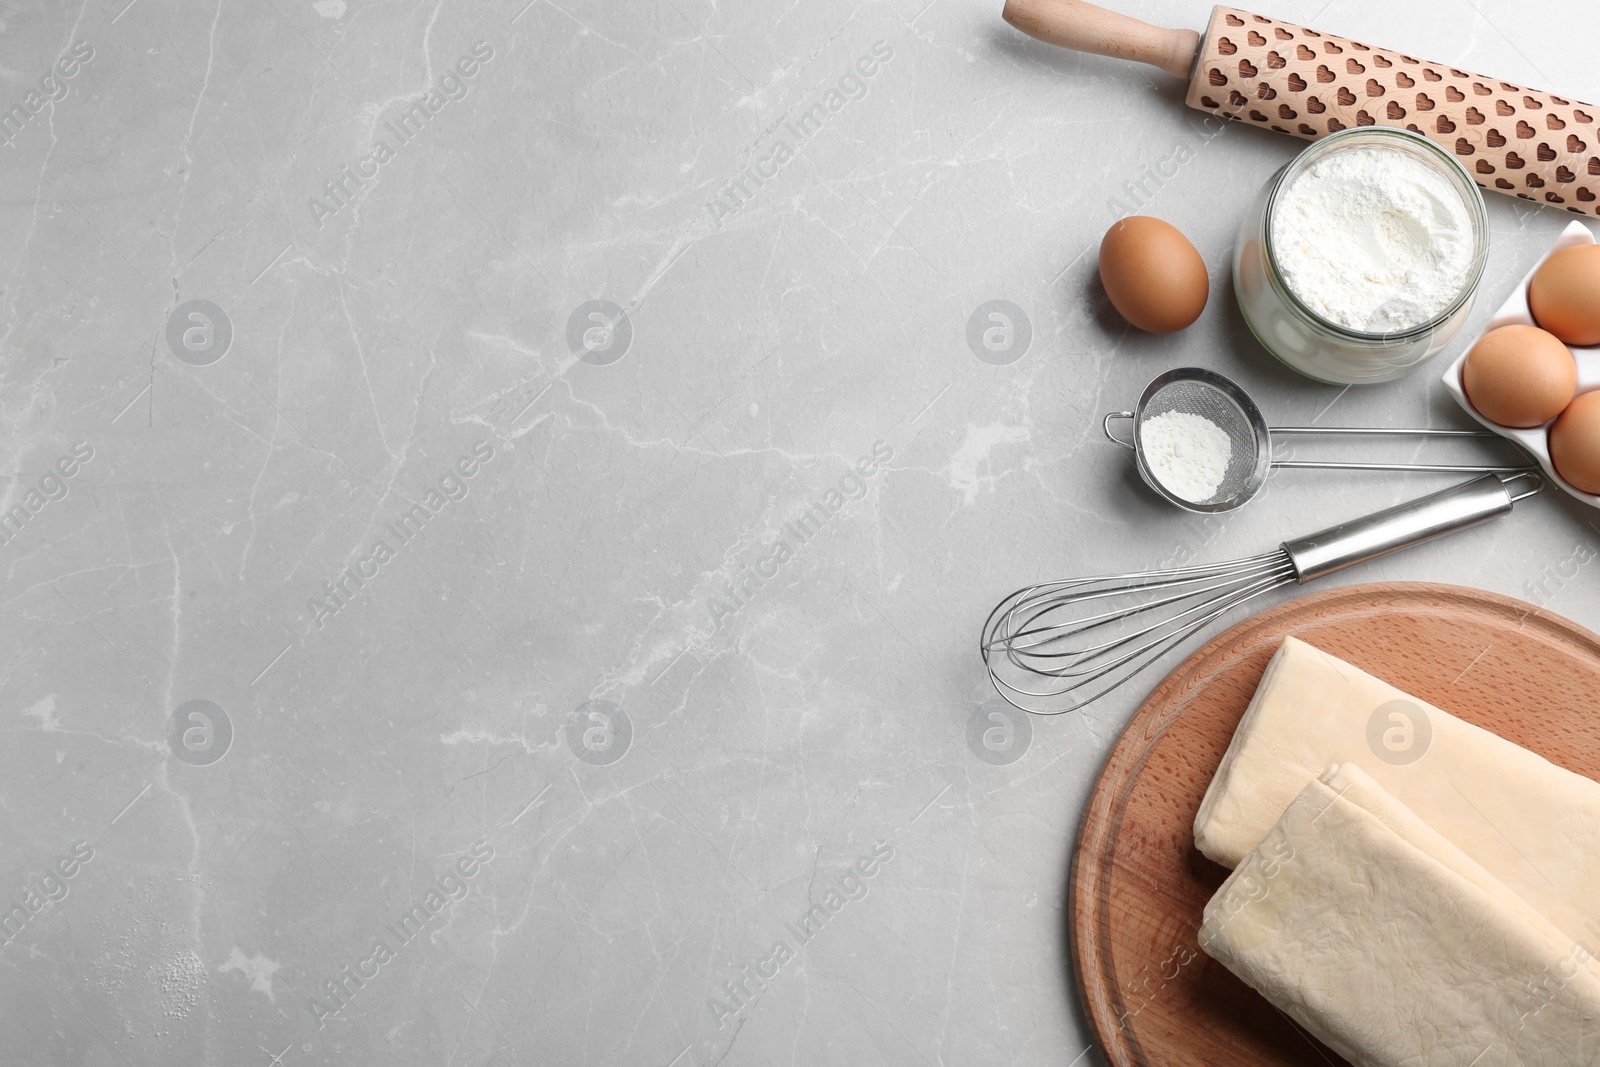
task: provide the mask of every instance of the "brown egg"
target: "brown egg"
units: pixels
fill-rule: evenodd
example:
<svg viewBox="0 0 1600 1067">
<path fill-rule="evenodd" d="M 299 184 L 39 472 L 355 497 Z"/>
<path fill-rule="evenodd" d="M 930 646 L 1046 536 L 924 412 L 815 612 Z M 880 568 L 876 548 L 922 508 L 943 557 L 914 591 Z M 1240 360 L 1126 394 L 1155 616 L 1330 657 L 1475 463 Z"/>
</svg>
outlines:
<svg viewBox="0 0 1600 1067">
<path fill-rule="evenodd" d="M 1549 442 L 1552 464 L 1563 478 L 1581 491 L 1592 494 L 1600 494 L 1600 392 L 1588 392 L 1576 397 L 1550 428 Z"/>
<path fill-rule="evenodd" d="M 1573 398 L 1577 383 L 1576 365 L 1570 351 L 1555 335 L 1530 325 L 1507 325 L 1486 333 L 1470 350 L 1462 369 L 1462 385 L 1472 406 L 1489 421 L 1506 427 L 1529 428 L 1540 426 L 1559 415 Z"/>
<path fill-rule="evenodd" d="M 1156 333 L 1173 333 L 1193 324 L 1205 308 L 1209 293 L 1209 281 L 1205 264 L 1197 250 L 1178 229 L 1159 219 L 1133 215 L 1114 224 L 1102 240 L 1099 252 L 1099 274 L 1112 304 L 1125 319 L 1137 328 Z"/>
<path fill-rule="evenodd" d="M 1579 346 L 1600 346 L 1600 245 L 1590 244 L 1567 248 L 1554 254 L 1538 269 L 1530 283 L 1528 297 L 1533 317 L 1539 325 L 1569 344 Z"/>
</svg>

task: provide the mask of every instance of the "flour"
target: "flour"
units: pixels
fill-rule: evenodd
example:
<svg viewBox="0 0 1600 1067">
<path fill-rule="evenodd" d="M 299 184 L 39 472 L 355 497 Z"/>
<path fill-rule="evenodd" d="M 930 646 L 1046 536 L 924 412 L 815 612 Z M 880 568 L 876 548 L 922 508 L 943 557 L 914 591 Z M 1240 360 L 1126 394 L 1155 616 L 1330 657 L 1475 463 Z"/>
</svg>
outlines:
<svg viewBox="0 0 1600 1067">
<path fill-rule="evenodd" d="M 1459 190 L 1445 174 L 1401 152 L 1379 148 L 1354 148 L 1333 153 L 1314 163 L 1281 192 L 1271 220 L 1271 237 L 1282 278 L 1297 298 L 1320 317 L 1350 330 L 1372 333 L 1403 331 L 1422 325 L 1442 314 L 1467 286 L 1476 255 L 1473 220 Z"/>
<path fill-rule="evenodd" d="M 1167 491 L 1191 503 L 1205 503 L 1215 496 L 1226 475 L 1232 451 L 1231 441 L 1227 433 L 1203 416 L 1185 412 L 1171 411 L 1141 422 L 1139 433 L 1141 453 L 1150 472 Z"/>
</svg>

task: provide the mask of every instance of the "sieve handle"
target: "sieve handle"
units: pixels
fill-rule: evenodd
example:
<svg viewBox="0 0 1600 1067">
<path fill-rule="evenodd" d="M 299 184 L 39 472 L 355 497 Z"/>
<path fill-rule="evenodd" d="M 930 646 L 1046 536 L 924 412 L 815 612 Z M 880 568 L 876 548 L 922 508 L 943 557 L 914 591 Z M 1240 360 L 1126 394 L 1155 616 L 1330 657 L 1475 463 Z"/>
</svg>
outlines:
<svg viewBox="0 0 1600 1067">
<path fill-rule="evenodd" d="M 1537 468 L 1525 464 L 1513 465 L 1474 465 L 1358 462 L 1332 461 L 1274 461 L 1269 466 L 1274 469 L 1325 469 L 1438 473 L 1492 473 L 1515 474 L 1536 472 Z"/>
<path fill-rule="evenodd" d="M 1105 435 L 1109 440 L 1130 450 L 1137 451 L 1136 445 L 1131 441 L 1125 441 L 1115 435 L 1110 427 L 1113 420 L 1132 420 L 1136 417 L 1133 411 L 1114 411 L 1106 415 L 1102 424 Z"/>
<path fill-rule="evenodd" d="M 1328 469 L 1446 473 L 1496 473 L 1513 474 L 1537 470 L 1527 464 L 1503 465 L 1470 465 L 1296 460 L 1282 460 L 1269 463 L 1273 469 Z M 1484 430 L 1425 428 L 1313 427 L 1272 427 L 1269 432 L 1274 435 L 1437 437 L 1455 438 L 1499 439 L 1501 435 Z"/>
<path fill-rule="evenodd" d="M 1469 527 L 1510 512 L 1515 501 L 1539 491 L 1544 483 L 1537 475 L 1521 473 L 1506 479 L 1489 473 L 1462 484 L 1281 545 L 1294 566 L 1297 580 L 1302 584 L 1358 564 Z M 1532 488 L 1513 496 L 1510 483 L 1523 478 L 1531 479 Z"/>
<path fill-rule="evenodd" d="M 1485 430 L 1429 428 L 1314 427 L 1270 427 L 1270 433 L 1277 435 L 1283 434 L 1294 435 L 1411 436 L 1425 436 L 1495 438 L 1501 435 Z"/>
</svg>

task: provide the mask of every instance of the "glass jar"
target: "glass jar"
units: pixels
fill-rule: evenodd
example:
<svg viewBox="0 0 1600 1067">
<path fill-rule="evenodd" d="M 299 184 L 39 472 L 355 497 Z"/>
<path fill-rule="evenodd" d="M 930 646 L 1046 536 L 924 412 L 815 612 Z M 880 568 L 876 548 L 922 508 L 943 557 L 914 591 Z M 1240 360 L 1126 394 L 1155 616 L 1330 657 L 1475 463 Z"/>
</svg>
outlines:
<svg viewBox="0 0 1600 1067">
<path fill-rule="evenodd" d="M 1234 250 L 1234 288 L 1243 316 L 1260 343 L 1285 365 L 1315 380 L 1340 385 L 1380 383 L 1402 377 L 1445 348 L 1469 316 L 1488 253 L 1488 227 L 1482 194 L 1462 165 L 1447 151 L 1417 133 L 1384 127 L 1355 127 L 1316 141 L 1277 173 L 1246 214 Z M 1285 190 L 1312 165 L 1340 151 L 1379 148 L 1400 153 L 1447 177 L 1459 194 L 1471 222 L 1474 259 L 1462 289 L 1443 311 L 1431 320 L 1405 330 L 1370 333 L 1353 330 L 1322 317 L 1299 299 L 1283 278 L 1273 244 L 1274 212 Z"/>
</svg>

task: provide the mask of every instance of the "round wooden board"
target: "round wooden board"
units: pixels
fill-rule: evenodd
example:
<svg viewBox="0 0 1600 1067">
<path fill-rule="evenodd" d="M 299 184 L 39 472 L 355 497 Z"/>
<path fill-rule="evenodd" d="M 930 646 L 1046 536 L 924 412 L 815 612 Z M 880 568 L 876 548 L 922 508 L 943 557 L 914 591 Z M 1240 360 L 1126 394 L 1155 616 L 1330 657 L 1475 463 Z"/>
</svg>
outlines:
<svg viewBox="0 0 1600 1067">
<path fill-rule="evenodd" d="M 1350 587 L 1302 597 L 1244 621 L 1191 655 L 1160 684 L 1131 719 L 1106 761 L 1083 818 L 1073 862 L 1070 930 L 1075 972 L 1087 1016 L 1108 1061 L 1117 1067 L 1308 1065 L 1322 1067 L 1343 1062 L 1199 949 L 1197 936 L 1203 908 L 1229 872 L 1197 853 L 1191 836 L 1194 814 L 1269 660 L 1286 634 L 1292 634 L 1446 711 L 1516 742 L 1577 773 L 1600 780 L 1600 636 L 1521 601 L 1462 587 L 1417 583 L 1385 583 Z"/>
</svg>

